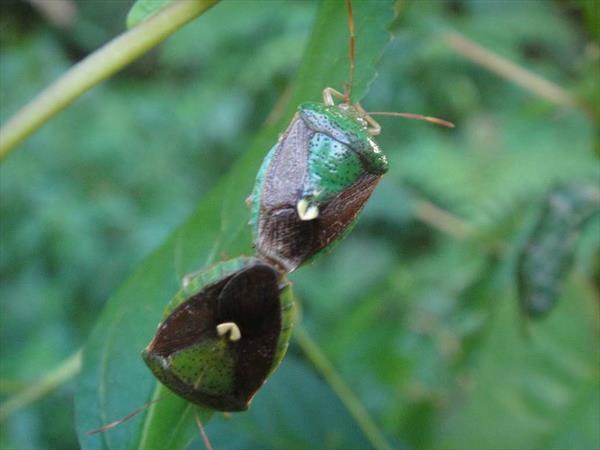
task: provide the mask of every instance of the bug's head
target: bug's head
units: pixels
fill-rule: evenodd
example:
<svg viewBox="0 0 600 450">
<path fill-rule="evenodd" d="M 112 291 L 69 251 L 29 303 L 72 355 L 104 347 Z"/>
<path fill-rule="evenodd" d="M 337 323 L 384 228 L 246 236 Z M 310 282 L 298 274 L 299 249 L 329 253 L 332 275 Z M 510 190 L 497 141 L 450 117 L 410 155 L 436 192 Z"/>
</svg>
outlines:
<svg viewBox="0 0 600 450">
<path fill-rule="evenodd" d="M 336 105 L 337 108 L 354 119 L 354 120 L 366 130 L 368 127 L 368 123 L 367 119 L 368 115 L 362 108 L 359 103 L 352 105 L 346 102 L 343 102 Z"/>
<path fill-rule="evenodd" d="M 324 104 L 328 107 L 332 107 L 339 111 L 345 116 L 350 118 L 362 129 L 371 136 L 375 136 L 381 133 L 381 127 L 376 121 L 371 118 L 370 114 L 366 112 L 358 102 L 354 104 L 350 104 L 348 91 L 344 94 L 330 87 L 328 87 L 323 90 L 323 98 Z M 341 101 L 338 103 L 334 103 L 336 98 Z"/>
</svg>

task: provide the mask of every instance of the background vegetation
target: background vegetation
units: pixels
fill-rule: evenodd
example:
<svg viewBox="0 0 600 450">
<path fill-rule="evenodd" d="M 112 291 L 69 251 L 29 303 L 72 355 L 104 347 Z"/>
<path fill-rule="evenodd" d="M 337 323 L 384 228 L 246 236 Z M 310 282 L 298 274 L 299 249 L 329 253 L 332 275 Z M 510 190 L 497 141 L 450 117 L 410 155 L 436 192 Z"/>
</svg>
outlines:
<svg viewBox="0 0 600 450">
<path fill-rule="evenodd" d="M 328 255 L 291 276 L 302 312 L 301 329 L 283 365 L 257 396 L 250 411 L 228 419 L 215 415 L 206 427 L 214 448 L 326 448 L 567 449 L 600 448 L 599 251 L 599 216 L 586 223 L 555 309 L 545 318 L 533 321 L 522 316 L 517 299 L 516 262 L 549 189 L 562 181 L 599 183 L 597 111 L 592 108 L 598 98 L 598 8 L 593 1 L 455 1 L 397 1 L 393 19 L 391 2 L 355 2 L 358 53 L 356 93 L 367 110 L 423 112 L 455 121 L 458 129 L 451 131 L 416 122 L 382 118 L 383 134 L 378 140 L 392 164 L 349 238 Z M 318 99 L 323 86 L 341 87 L 347 72 L 346 8 L 336 2 L 229 1 L 221 3 L 120 74 L 93 90 L 23 144 L 0 168 L 0 302 L 1 448 L 121 448 L 182 447 L 196 434 L 186 404 L 172 398 L 102 436 L 86 437 L 84 432 L 126 415 L 153 395 L 157 386 L 137 355 L 153 333 L 161 311 L 184 274 L 219 259 L 251 252 L 244 200 L 261 159 L 284 128 L 299 100 Z M 4 2 L 0 18 L 0 122 L 4 122 L 28 99 L 86 55 L 124 30 L 129 2 L 77 1 L 75 15 L 63 25 L 25 2 Z M 31 404 L 6 411 L 15 395 L 53 374 L 54 367 L 78 367 L 70 357 L 87 342 L 82 373 Z M 352 396 L 337 384 L 340 377 L 356 397 L 359 411 L 373 418 L 375 433 L 357 419 Z M 496 55 L 517 65 L 489 67 Z M 384 30 L 389 27 L 395 37 L 388 44 Z M 77 427 L 72 399 L 77 390 Z M 487 49 L 473 53 L 473 41 Z M 378 77 L 370 84 L 376 59 Z"/>
</svg>

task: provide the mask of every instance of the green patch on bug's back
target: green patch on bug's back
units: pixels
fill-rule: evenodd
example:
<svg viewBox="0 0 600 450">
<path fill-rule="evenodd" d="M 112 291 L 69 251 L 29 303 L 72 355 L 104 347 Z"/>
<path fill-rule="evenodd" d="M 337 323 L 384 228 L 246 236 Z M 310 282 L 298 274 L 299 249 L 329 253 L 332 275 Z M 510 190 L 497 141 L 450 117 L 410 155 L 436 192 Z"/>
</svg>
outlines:
<svg viewBox="0 0 600 450">
<path fill-rule="evenodd" d="M 258 218 L 260 210 L 260 202 L 261 190 L 265 174 L 269 166 L 271 160 L 277 148 L 277 143 L 270 150 L 264 159 L 259 169 L 251 196 L 251 208 L 250 223 L 255 233 L 257 232 Z"/>
<path fill-rule="evenodd" d="M 208 339 L 205 341 L 188 347 L 178 352 L 171 356 L 170 366 L 173 373 L 185 383 L 192 386 L 196 389 L 202 387 L 207 394 L 216 396 L 225 395 L 232 390 L 231 379 L 233 381 L 235 360 L 233 352 L 227 346 L 223 340 L 218 339 L 216 340 Z M 202 363 L 209 360 L 214 361 L 212 365 Z"/>
<path fill-rule="evenodd" d="M 357 153 L 353 152 L 347 145 L 341 143 L 322 133 L 316 133 L 312 138 L 309 144 L 308 171 L 307 178 L 304 188 L 303 196 L 315 202 L 323 203 L 330 200 L 360 178 L 364 171 L 360 158 Z"/>
<path fill-rule="evenodd" d="M 281 329 L 281 333 L 279 337 L 273 363 L 269 375 L 273 373 L 280 365 L 287 351 L 293 328 L 295 321 L 295 309 L 291 285 L 288 285 L 281 293 L 281 310 L 282 316 Z"/>
<path fill-rule="evenodd" d="M 306 102 L 299 105 L 298 109 L 304 119 L 308 122 L 311 129 L 329 134 L 337 140 L 349 144 L 367 140 L 369 136 L 366 130 L 366 125 L 360 119 L 360 115 L 352 113 L 353 109 L 343 111 L 336 105 L 331 106 L 316 102 Z"/>
<path fill-rule="evenodd" d="M 367 131 L 367 123 L 360 113 L 353 106 L 339 105 L 325 105 L 320 103 L 308 102 L 300 105 L 299 110 L 301 117 L 313 131 L 326 134 L 336 141 L 347 145 L 361 156 L 365 170 L 370 173 L 383 175 L 388 169 L 388 162 L 386 157 L 380 150 L 377 145 Z"/>
</svg>

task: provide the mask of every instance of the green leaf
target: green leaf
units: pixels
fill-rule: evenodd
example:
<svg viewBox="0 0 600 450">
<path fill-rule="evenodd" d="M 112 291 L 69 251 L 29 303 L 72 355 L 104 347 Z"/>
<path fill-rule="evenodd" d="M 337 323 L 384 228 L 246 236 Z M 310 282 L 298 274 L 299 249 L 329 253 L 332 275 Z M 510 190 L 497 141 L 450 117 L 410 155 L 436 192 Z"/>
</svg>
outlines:
<svg viewBox="0 0 600 450">
<path fill-rule="evenodd" d="M 520 324 L 516 299 L 511 296 L 497 296 L 492 300 L 501 302 L 489 333 L 481 349 L 481 358 L 463 376 L 465 381 L 460 395 L 454 397 L 448 409 L 448 417 L 432 448 L 461 449 L 557 449 L 566 448 L 578 450 L 600 447 L 600 436 L 597 419 L 597 397 L 600 380 L 600 355 L 598 351 L 599 325 L 597 310 L 597 295 L 584 279 L 573 277 L 552 315 L 543 321 Z M 522 324 L 527 332 L 523 333 Z"/>
<path fill-rule="evenodd" d="M 289 355 L 270 381 L 259 391 L 248 413 L 234 415 L 229 419 L 215 417 L 207 427 L 207 432 L 214 448 L 233 448 L 231 440 L 233 436 L 237 438 L 243 437 L 245 442 L 238 447 L 267 449 L 298 448 L 340 449 L 347 448 L 370 448 L 371 446 L 333 391 L 326 385 L 324 381 L 293 355 Z M 272 428 L 278 428 L 275 433 Z"/>
<path fill-rule="evenodd" d="M 186 222 L 176 230 L 160 248 L 143 262 L 135 272 L 117 291 L 107 304 L 85 347 L 79 393 L 76 400 L 77 429 L 82 449 L 161 448 L 182 449 L 197 432 L 188 403 L 174 396 L 156 382 L 141 360 L 140 353 L 150 340 L 161 317 L 163 307 L 178 289 L 183 275 L 223 258 L 253 253 L 248 222 L 249 215 L 243 201 L 250 191 L 260 162 L 292 116 L 298 103 L 309 100 L 319 100 L 323 87 L 330 86 L 342 89 L 344 81 L 348 79 L 348 35 L 346 10 L 342 3 L 335 1 L 323 1 L 318 11 L 314 26 L 290 101 L 275 122 L 256 137 L 250 149 L 204 200 Z M 358 43 L 354 95 L 355 100 L 364 95 L 375 75 L 374 64 L 389 38 L 386 30 L 392 16 L 391 1 L 379 2 L 357 2 L 354 9 Z M 151 399 L 158 397 L 162 399 L 135 418 L 104 433 L 88 436 L 88 432 L 127 415 Z"/>
<path fill-rule="evenodd" d="M 550 312 L 559 294 L 565 279 L 574 266 L 578 238 L 585 222 L 595 213 L 600 213 L 600 192 L 595 185 L 577 184 L 570 184 L 557 187 L 549 192 L 543 199 L 542 210 L 526 242 L 520 252 L 518 274 L 519 281 L 518 285 L 520 301 L 525 314 L 533 319 L 543 317 Z"/>
<path fill-rule="evenodd" d="M 131 8 L 127 16 L 127 27 L 132 28 L 156 13 L 168 4 L 175 0 L 137 0 Z"/>
</svg>

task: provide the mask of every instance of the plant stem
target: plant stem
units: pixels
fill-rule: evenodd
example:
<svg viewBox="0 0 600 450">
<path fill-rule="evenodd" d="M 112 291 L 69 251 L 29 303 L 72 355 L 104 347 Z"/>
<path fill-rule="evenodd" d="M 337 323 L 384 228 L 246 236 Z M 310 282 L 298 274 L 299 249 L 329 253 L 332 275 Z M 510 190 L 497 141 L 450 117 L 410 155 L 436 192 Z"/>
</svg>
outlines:
<svg viewBox="0 0 600 450">
<path fill-rule="evenodd" d="M 392 448 L 383 435 L 363 405 L 350 389 L 339 374 L 315 341 L 311 338 L 301 324 L 296 325 L 294 335 L 298 344 L 308 358 L 333 389 L 365 435 L 376 450 L 389 450 Z"/>
<path fill-rule="evenodd" d="M 528 91 L 538 96 L 561 106 L 566 106 L 580 109 L 593 118 L 598 116 L 598 112 L 588 104 L 576 98 L 564 88 L 531 72 L 477 44 L 456 32 L 448 32 L 443 37 L 445 45 L 466 58 L 501 77 L 511 81 Z"/>
<path fill-rule="evenodd" d="M 219 0 L 178 0 L 170 4 L 137 26 L 114 39 L 75 65 L 66 73 L 38 95 L 7 121 L 0 131 L 0 160 L 6 157 L 8 153 L 55 115 L 64 109 L 85 92 L 109 77 L 157 45 L 188 22 L 202 13 L 215 4 Z"/>
<path fill-rule="evenodd" d="M 473 236 L 475 230 L 470 224 L 437 206 L 431 202 L 425 199 L 420 199 L 415 202 L 414 212 L 416 216 L 422 221 L 439 230 L 453 237 L 460 239 L 464 239 Z"/>
<path fill-rule="evenodd" d="M 81 367 L 81 351 L 79 350 L 65 360 L 54 369 L 46 374 L 43 378 L 32 384 L 14 396 L 10 398 L 0 406 L 0 424 L 12 414 L 45 396 L 78 373 Z"/>
</svg>

